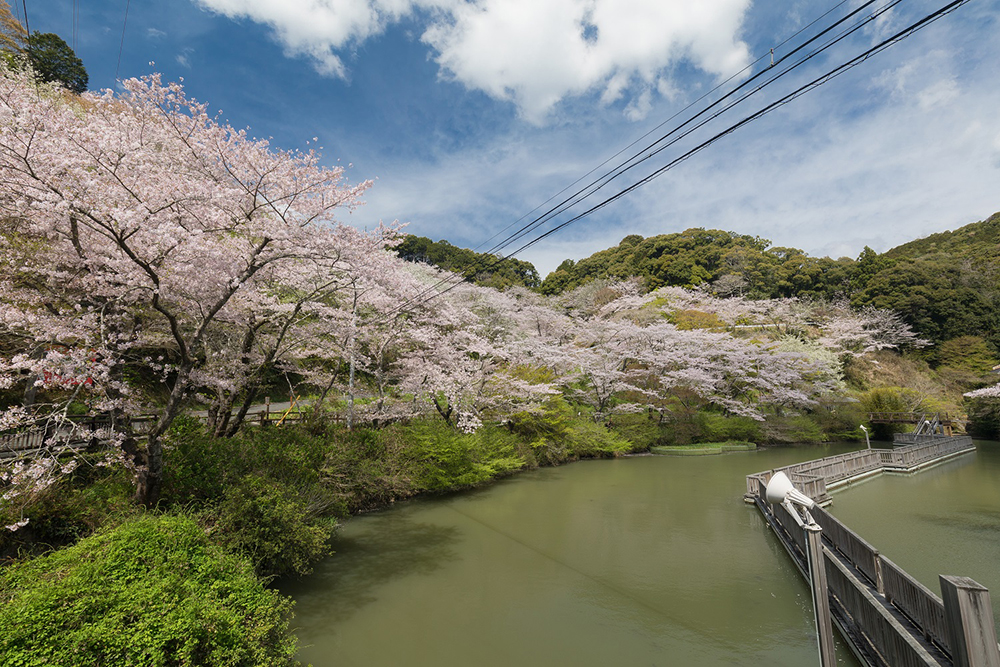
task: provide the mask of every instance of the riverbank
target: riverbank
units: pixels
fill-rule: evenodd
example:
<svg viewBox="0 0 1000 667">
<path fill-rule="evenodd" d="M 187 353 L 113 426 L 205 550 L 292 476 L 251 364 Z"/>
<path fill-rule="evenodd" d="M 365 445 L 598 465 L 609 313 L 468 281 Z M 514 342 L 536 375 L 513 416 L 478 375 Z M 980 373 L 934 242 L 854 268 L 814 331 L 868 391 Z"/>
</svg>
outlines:
<svg viewBox="0 0 1000 667">
<path fill-rule="evenodd" d="M 748 427 L 743 420 L 707 414 L 683 430 L 646 414 L 615 417 L 614 423 L 597 422 L 591 415 L 558 398 L 540 412 L 520 415 L 504 424 L 486 424 L 474 433 L 464 433 L 436 418 L 351 430 L 316 416 L 292 427 L 250 428 L 233 438 L 212 438 L 197 419 L 179 419 L 167 437 L 161 502 L 152 510 L 143 510 L 131 502 L 132 482 L 126 469 L 85 464 L 41 491 L 26 510 L 27 526 L 0 535 L 0 554 L 8 563 L 0 577 L 0 594 L 6 604 L 0 623 L 17 624 L 20 617 L 46 619 L 64 636 L 59 645 L 74 646 L 76 634 L 99 626 L 95 655 L 105 655 L 106 644 L 122 641 L 126 651 L 170 641 L 169 635 L 130 636 L 127 626 L 98 622 L 145 591 L 166 584 L 164 578 L 195 553 L 211 562 L 236 558 L 217 570 L 217 579 L 189 580 L 191 596 L 213 601 L 211 592 L 198 587 L 238 586 L 248 599 L 267 600 L 265 583 L 275 576 L 303 576 L 331 551 L 330 540 L 340 520 L 420 495 L 432 496 L 483 486 L 517 472 L 589 458 L 614 458 L 645 451 L 672 429 L 671 437 L 691 440 L 691 434 L 729 434 Z M 143 573 L 123 583 L 113 577 L 72 579 L 79 592 L 64 589 L 62 575 L 68 563 L 94 562 L 94 572 L 122 557 L 115 554 L 137 541 L 168 544 L 152 562 L 123 561 Z M 268 617 L 265 634 L 279 651 L 257 659 L 259 664 L 290 664 L 289 642 L 295 643 L 286 617 Z M 108 606 L 55 622 L 57 600 L 85 593 L 88 599 L 108 601 Z M 215 603 L 209 602 L 192 616 L 163 618 L 163 623 L 185 628 L 210 623 Z M 238 633 L 222 643 L 229 652 L 258 641 Z M 192 652 L 220 648 L 211 636 L 193 637 Z M 177 533 L 190 536 L 202 535 L 177 552 L 168 545 Z M 31 635 L 19 634 L 23 656 L 32 654 Z M 256 583 L 243 576 L 247 568 L 257 576 Z M 175 607 L 180 613 L 185 603 L 178 597 Z"/>
</svg>

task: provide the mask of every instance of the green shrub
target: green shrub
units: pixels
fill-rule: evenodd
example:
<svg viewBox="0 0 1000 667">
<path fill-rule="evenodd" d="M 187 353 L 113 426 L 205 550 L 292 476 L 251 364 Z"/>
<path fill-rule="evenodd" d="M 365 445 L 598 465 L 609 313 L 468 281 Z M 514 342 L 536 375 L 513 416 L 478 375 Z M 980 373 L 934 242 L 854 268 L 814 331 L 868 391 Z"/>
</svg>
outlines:
<svg viewBox="0 0 1000 667">
<path fill-rule="evenodd" d="M 524 459 L 518 455 L 514 437 L 497 426 L 485 425 L 472 434 L 466 434 L 446 424 L 441 419 L 416 420 L 406 428 L 411 444 L 407 454 L 414 461 L 417 478 L 414 483 L 418 490 L 445 491 L 472 487 L 522 468 L 525 464 Z"/>
<path fill-rule="evenodd" d="M 826 435 L 828 440 L 864 440 L 864 434 L 859 427 L 867 422 L 867 414 L 859 402 L 853 401 L 841 401 L 833 403 L 819 405 L 810 412 L 809 416 Z"/>
<path fill-rule="evenodd" d="M 213 545 L 195 522 L 186 517 L 146 515 L 79 541 L 75 546 L 0 570 L 0 663 L 14 666 L 145 665 L 168 666 L 210 665 L 292 665 L 296 646 L 288 626 L 292 602 L 263 586 L 247 562 Z"/>
<path fill-rule="evenodd" d="M 768 443 L 783 444 L 817 443 L 825 441 L 826 437 L 823 431 L 815 421 L 804 415 L 796 415 L 780 417 L 770 417 L 763 425 L 762 439 Z"/>
<path fill-rule="evenodd" d="M 730 440 L 755 442 L 761 439 L 761 423 L 749 417 L 724 415 L 716 412 L 699 412 L 693 417 L 698 430 L 694 442 L 717 442 Z"/>
<path fill-rule="evenodd" d="M 593 457 L 615 456 L 633 451 L 637 447 L 620 435 L 600 424 L 596 423 L 588 418 L 573 420 L 565 437 L 566 448 L 573 459 Z"/>
<path fill-rule="evenodd" d="M 992 439 L 1000 439 L 1000 400 L 993 398 L 980 398 L 978 399 L 967 399 L 967 405 L 969 421 L 968 429 L 970 434 L 976 437 Z"/>
<path fill-rule="evenodd" d="M 417 464 L 406 452 L 408 445 L 407 428 L 399 423 L 379 428 L 356 428 L 350 431 L 340 424 L 326 429 L 328 448 L 321 470 L 323 483 L 341 503 L 343 514 L 377 508 L 412 495 L 416 492 Z"/>
<path fill-rule="evenodd" d="M 166 436 L 164 450 L 164 478 L 161 494 L 164 502 L 170 505 L 181 505 L 222 497 L 231 474 L 240 475 L 243 471 L 240 441 L 235 439 L 213 437 L 199 420 L 186 416 L 178 416 Z"/>
<path fill-rule="evenodd" d="M 310 497 L 308 487 L 296 494 L 293 489 L 274 480 L 250 474 L 227 488 L 220 504 L 205 512 L 204 519 L 211 524 L 210 536 L 218 543 L 249 558 L 258 573 L 263 576 L 293 574 L 302 575 L 310 573 L 314 563 L 330 553 L 329 542 L 337 523 L 331 518 L 324 518 L 326 495 L 321 493 L 319 497 Z"/>
<path fill-rule="evenodd" d="M 199 515 L 214 541 L 249 558 L 260 575 L 304 574 L 310 572 L 313 563 L 329 553 L 328 542 L 336 525 L 332 517 L 346 514 L 345 504 L 320 474 L 329 447 L 326 437 L 295 427 L 255 429 L 232 438 L 214 438 L 197 423 L 185 419 L 170 434 L 165 452 L 163 503 L 167 507 L 200 507 Z"/>
<path fill-rule="evenodd" d="M 255 475 L 286 483 L 296 488 L 306 484 L 320 482 L 319 470 L 323 463 L 328 447 L 327 439 L 322 435 L 315 435 L 296 427 L 254 429 L 231 438 L 215 438 L 194 419 L 179 419 L 168 435 L 164 455 L 165 476 L 162 494 L 165 502 L 171 505 L 183 505 L 192 502 L 217 500 L 223 497 L 230 486 L 247 475 Z"/>
<path fill-rule="evenodd" d="M 552 465 L 587 457 L 613 456 L 637 449 L 635 445 L 617 433 L 594 421 L 591 410 L 571 404 L 561 396 L 555 396 L 546 401 L 540 410 L 516 414 L 511 419 L 509 429 L 518 439 L 531 445 L 525 458 L 531 465 L 544 464 Z"/>
<path fill-rule="evenodd" d="M 644 451 L 653 446 L 669 446 L 677 443 L 678 430 L 674 421 L 662 421 L 658 413 L 644 413 L 617 415 L 612 418 L 610 429 L 630 443 L 633 451 Z"/>
</svg>

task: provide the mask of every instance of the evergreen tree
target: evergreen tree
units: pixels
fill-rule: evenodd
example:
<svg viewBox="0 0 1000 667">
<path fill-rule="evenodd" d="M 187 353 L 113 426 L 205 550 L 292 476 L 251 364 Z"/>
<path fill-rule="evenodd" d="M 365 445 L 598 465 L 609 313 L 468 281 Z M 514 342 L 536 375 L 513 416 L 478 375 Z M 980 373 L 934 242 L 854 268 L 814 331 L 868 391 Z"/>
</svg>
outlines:
<svg viewBox="0 0 1000 667">
<path fill-rule="evenodd" d="M 36 31 L 28 39 L 25 52 L 29 63 L 40 81 L 58 83 L 74 93 L 80 94 L 87 90 L 88 75 L 82 61 L 62 38 L 52 33 L 40 33 Z"/>
</svg>

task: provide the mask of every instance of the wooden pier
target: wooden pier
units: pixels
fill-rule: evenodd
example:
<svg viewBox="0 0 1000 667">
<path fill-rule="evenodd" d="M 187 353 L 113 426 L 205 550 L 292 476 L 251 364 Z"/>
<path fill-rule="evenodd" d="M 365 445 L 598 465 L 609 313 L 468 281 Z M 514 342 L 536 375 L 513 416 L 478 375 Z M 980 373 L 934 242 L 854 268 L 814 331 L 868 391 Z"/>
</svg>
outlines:
<svg viewBox="0 0 1000 667">
<path fill-rule="evenodd" d="M 1000 654 L 988 591 L 967 578 L 942 576 L 940 580 L 944 601 L 818 505 L 810 512 L 821 528 L 831 619 L 861 662 L 872 667 L 1000 667 Z M 829 489 L 882 472 L 912 472 L 974 450 L 971 437 L 924 436 L 920 442 L 893 449 L 864 450 L 749 475 L 745 499 L 758 507 L 804 577 L 809 580 L 806 536 L 799 522 L 781 505 L 772 505 L 765 500 L 766 484 L 775 473 L 784 471 L 795 487 L 818 502 L 830 503 Z"/>
</svg>

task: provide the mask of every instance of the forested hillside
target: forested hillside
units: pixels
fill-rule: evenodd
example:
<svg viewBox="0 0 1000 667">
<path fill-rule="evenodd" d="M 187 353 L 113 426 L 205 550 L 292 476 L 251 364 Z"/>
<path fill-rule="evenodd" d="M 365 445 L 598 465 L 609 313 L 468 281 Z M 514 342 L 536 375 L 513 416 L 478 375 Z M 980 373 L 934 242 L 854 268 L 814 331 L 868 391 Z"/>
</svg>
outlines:
<svg viewBox="0 0 1000 667">
<path fill-rule="evenodd" d="M 790 297 L 831 301 L 849 300 L 856 307 L 870 306 L 897 311 L 918 333 L 939 346 L 925 352 L 933 363 L 943 363 L 941 343 L 970 336 L 986 341 L 995 353 L 1000 347 L 1000 213 L 985 221 L 909 242 L 880 254 L 866 247 L 858 258 L 813 258 L 800 249 L 770 245 L 772 241 L 760 237 L 699 228 L 645 238 L 638 235 L 627 235 L 618 245 L 577 261 L 567 259 L 541 281 L 532 264 L 514 258 L 498 264 L 494 255 L 477 253 L 442 242 L 409 235 L 396 250 L 405 260 L 426 262 L 463 275 L 476 284 L 502 289 L 515 285 L 535 289 L 545 295 L 559 295 L 595 280 L 641 278 L 646 292 L 667 286 L 703 288 L 715 296 L 761 299 Z"/>
<path fill-rule="evenodd" d="M 395 249 L 397 254 L 406 261 L 431 264 L 441 269 L 460 274 L 478 285 L 502 289 L 515 285 L 531 288 L 537 288 L 541 281 L 536 269 L 531 263 L 513 258 L 502 261 L 497 255 L 481 253 L 455 246 L 445 240 L 434 242 L 430 238 L 408 235 Z"/>
<path fill-rule="evenodd" d="M 848 296 L 854 262 L 849 259 L 812 258 L 799 249 L 771 246 L 771 241 L 760 237 L 700 228 L 646 238 L 636 235 L 626 236 L 618 246 L 597 253 L 580 261 L 566 260 L 542 282 L 540 289 L 544 294 L 557 294 L 598 278 L 618 278 L 641 277 L 649 290 L 665 286 L 693 287 L 709 284 L 716 295 L 723 296 L 745 296 L 750 298 L 811 297 L 835 298 Z"/>
<path fill-rule="evenodd" d="M 742 296 L 755 299 L 792 297 L 850 301 L 857 307 L 872 306 L 896 311 L 921 335 L 937 344 L 960 337 L 975 336 L 987 340 L 995 351 L 1000 345 L 1000 213 L 988 220 L 909 242 L 880 255 L 866 247 L 857 260 L 810 257 L 799 249 L 773 246 L 768 239 L 716 230 L 694 229 L 646 238 L 636 235 L 626 236 L 619 245 L 578 261 L 566 260 L 542 281 L 538 291 L 552 296 L 597 279 L 640 277 L 649 291 L 664 286 L 701 287 L 718 296 Z"/>
<path fill-rule="evenodd" d="M 1000 213 L 987 220 L 904 244 L 880 255 L 869 252 L 863 253 L 856 266 L 854 279 L 857 289 L 851 300 L 857 305 L 871 305 L 896 311 L 922 335 L 936 342 L 942 342 L 964 336 L 977 336 L 988 340 L 995 350 L 1000 347 Z"/>
</svg>

